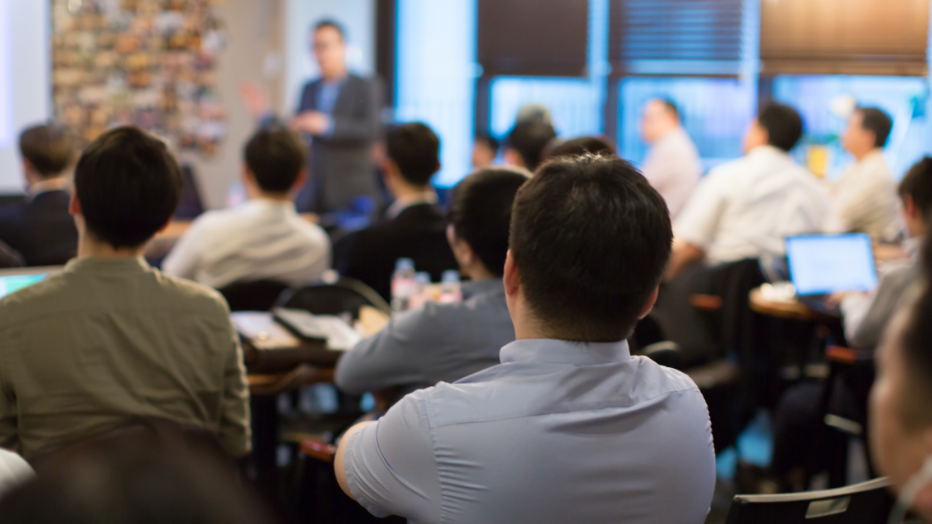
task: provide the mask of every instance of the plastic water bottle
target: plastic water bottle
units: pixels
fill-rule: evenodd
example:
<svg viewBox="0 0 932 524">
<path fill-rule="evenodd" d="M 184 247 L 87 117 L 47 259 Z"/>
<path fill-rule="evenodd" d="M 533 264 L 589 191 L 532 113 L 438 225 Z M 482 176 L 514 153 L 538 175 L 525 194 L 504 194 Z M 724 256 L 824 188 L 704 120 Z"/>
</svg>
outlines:
<svg viewBox="0 0 932 524">
<path fill-rule="evenodd" d="M 442 273 L 441 284 L 441 293 L 439 301 L 441 303 L 447 303 L 458 302 L 462 300 L 462 296 L 459 272 L 454 270 L 447 270 Z"/>
<path fill-rule="evenodd" d="M 409 309 L 415 309 L 421 306 L 430 299 L 429 294 L 431 282 L 430 274 L 427 272 L 417 272 L 415 275 L 415 287 L 414 294 L 409 299 Z"/>
<path fill-rule="evenodd" d="M 414 261 L 409 258 L 401 258 L 396 261 L 395 269 L 392 277 L 391 290 L 392 296 L 391 305 L 394 311 L 406 311 L 409 307 L 410 299 L 416 290 Z"/>
</svg>

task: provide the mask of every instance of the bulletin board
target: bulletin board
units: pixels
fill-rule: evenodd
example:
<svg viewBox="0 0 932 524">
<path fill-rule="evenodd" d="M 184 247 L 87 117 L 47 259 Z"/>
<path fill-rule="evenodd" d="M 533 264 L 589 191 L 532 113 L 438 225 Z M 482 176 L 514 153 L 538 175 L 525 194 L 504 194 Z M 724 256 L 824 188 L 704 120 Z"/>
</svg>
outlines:
<svg viewBox="0 0 932 524">
<path fill-rule="evenodd" d="M 52 0 L 53 41 L 52 46 L 53 107 L 56 118 L 73 127 L 87 143 L 115 125 L 133 124 L 163 136 L 176 148 L 195 151 L 211 157 L 226 134 L 226 114 L 216 88 L 218 60 L 225 46 L 224 24 L 215 14 L 215 6 L 224 0 Z"/>
</svg>

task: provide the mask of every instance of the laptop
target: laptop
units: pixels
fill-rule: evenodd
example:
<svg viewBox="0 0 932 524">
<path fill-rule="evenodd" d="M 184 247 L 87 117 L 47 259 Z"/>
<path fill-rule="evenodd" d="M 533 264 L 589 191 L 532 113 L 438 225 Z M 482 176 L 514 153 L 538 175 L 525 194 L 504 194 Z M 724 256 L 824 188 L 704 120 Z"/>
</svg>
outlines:
<svg viewBox="0 0 932 524">
<path fill-rule="evenodd" d="M 791 283 L 795 289 L 796 296 L 808 305 L 821 304 L 823 298 L 834 293 L 845 292 L 869 292 L 877 286 L 878 278 L 871 239 L 868 235 L 860 233 L 848 234 L 820 234 L 791 236 L 786 239 L 786 250 Z"/>
<path fill-rule="evenodd" d="M 62 271 L 63 266 L 52 266 L 48 267 L 19 268 L 0 270 L 0 299 L 12 293 L 43 280 L 48 276 Z"/>
</svg>

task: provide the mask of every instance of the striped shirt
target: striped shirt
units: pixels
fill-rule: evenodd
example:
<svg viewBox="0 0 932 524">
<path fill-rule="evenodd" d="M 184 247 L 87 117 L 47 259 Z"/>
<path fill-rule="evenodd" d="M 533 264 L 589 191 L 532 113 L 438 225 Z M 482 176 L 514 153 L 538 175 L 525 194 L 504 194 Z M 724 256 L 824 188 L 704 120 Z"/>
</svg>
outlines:
<svg viewBox="0 0 932 524">
<path fill-rule="evenodd" d="M 301 286 L 318 280 L 330 265 L 330 242 L 325 232 L 319 227 L 308 222 L 298 215 L 292 202 L 284 202 L 265 199 L 256 199 L 236 208 L 207 212 L 194 222 L 163 263 L 164 273 L 189 279 L 217 288 L 239 281 L 274 280 L 294 286 Z"/>
</svg>

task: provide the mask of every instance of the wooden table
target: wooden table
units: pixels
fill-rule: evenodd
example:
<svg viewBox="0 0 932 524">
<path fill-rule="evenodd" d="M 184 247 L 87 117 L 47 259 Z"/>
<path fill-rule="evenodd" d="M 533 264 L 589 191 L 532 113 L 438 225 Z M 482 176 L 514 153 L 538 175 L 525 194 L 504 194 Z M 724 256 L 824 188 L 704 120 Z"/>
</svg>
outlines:
<svg viewBox="0 0 932 524">
<path fill-rule="evenodd" d="M 835 323 L 840 321 L 840 316 L 814 310 L 803 303 L 795 299 L 781 300 L 775 300 L 767 298 L 760 288 L 755 288 L 750 292 L 749 299 L 750 308 L 757 313 L 779 318 L 795 320 L 818 322 L 826 322 Z"/>
</svg>

